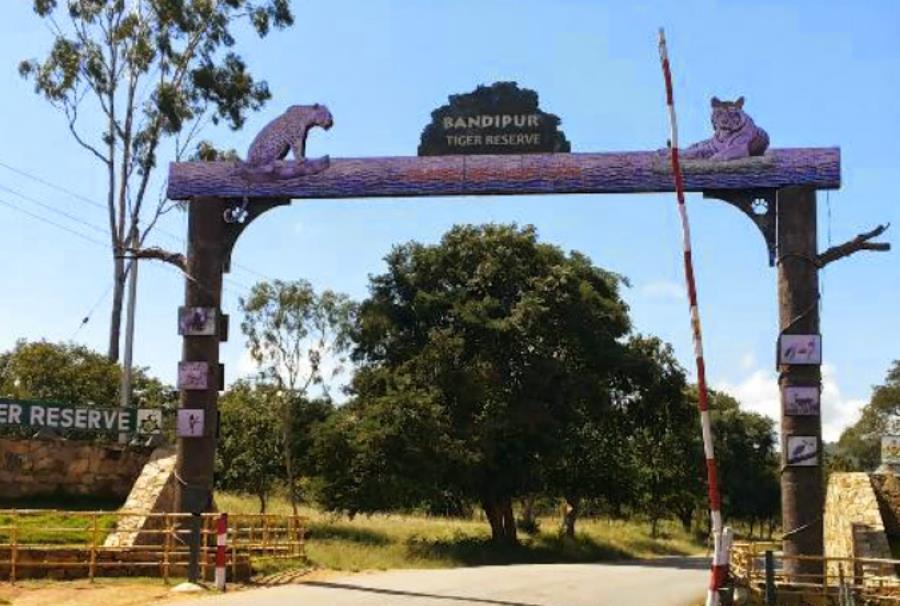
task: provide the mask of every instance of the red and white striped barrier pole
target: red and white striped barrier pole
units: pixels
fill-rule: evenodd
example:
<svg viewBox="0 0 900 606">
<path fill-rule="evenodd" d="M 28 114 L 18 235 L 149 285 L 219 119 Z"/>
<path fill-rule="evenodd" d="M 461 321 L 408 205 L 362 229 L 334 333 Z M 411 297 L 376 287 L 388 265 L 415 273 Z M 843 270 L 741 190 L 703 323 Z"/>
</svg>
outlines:
<svg viewBox="0 0 900 606">
<path fill-rule="evenodd" d="M 685 201 L 683 177 L 679 159 L 678 134 L 671 75 L 664 32 L 662 27 L 659 32 L 659 51 L 665 83 L 670 126 L 670 154 L 683 236 L 684 268 L 689 304 L 697 373 L 698 397 L 703 441 L 707 470 L 708 492 L 714 547 L 710 584 L 706 602 L 706 606 L 718 606 L 719 601 L 718 590 L 727 578 L 731 531 L 723 533 L 716 465 L 714 455 L 713 438 L 708 407 L 708 394 L 703 353 L 701 327 L 692 257 L 690 229 Z"/>
<path fill-rule="evenodd" d="M 217 590 L 225 592 L 226 587 L 226 566 L 228 515 L 227 513 L 222 513 L 217 520 L 217 544 L 215 564 L 215 582 Z"/>
</svg>

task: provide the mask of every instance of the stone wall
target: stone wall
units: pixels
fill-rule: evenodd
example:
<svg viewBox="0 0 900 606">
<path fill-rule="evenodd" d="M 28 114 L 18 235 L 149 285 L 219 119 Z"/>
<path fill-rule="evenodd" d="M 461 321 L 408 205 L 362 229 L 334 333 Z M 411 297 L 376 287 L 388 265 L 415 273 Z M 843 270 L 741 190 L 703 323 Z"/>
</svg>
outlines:
<svg viewBox="0 0 900 606">
<path fill-rule="evenodd" d="M 0 440 L 0 493 L 3 499 L 16 499 L 47 496 L 80 496 L 124 500 L 150 456 L 152 449 L 114 444 L 96 444 L 58 439 L 34 440 L 4 439 Z"/>
<path fill-rule="evenodd" d="M 877 496 L 868 473 L 832 473 L 829 477 L 826 495 L 824 522 L 825 556 L 832 558 L 890 558 L 891 554 Z M 893 572 L 892 567 L 876 564 L 858 566 L 856 570 L 850 571 L 846 562 L 843 571 L 845 577 L 854 576 L 874 577 L 891 576 Z M 829 576 L 837 579 L 839 562 L 829 562 Z"/>
<path fill-rule="evenodd" d="M 107 547 L 132 547 L 136 545 L 156 545 L 164 543 L 164 535 L 157 532 L 165 529 L 165 520 L 159 517 L 142 515 L 148 513 L 166 513 L 174 511 L 177 488 L 175 469 L 176 463 L 176 452 L 174 447 L 156 449 L 135 482 L 125 503 L 121 508 L 121 512 L 137 512 L 136 514 L 121 518 L 103 544 Z"/>
<path fill-rule="evenodd" d="M 900 537 L 900 479 L 894 473 L 877 473 L 872 475 L 871 479 L 880 508 L 883 522 L 888 537 Z"/>
</svg>

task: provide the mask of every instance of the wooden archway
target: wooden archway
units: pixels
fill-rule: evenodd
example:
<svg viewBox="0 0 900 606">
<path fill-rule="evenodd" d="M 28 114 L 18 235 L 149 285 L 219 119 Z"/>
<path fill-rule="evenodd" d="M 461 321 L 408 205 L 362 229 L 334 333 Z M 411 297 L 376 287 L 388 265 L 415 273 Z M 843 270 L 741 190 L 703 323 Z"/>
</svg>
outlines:
<svg viewBox="0 0 900 606">
<path fill-rule="evenodd" d="M 294 178 L 247 181 L 235 162 L 196 162 L 171 164 L 168 182 L 168 197 L 190 202 L 185 306 L 220 308 L 223 273 L 229 270 L 231 251 L 240 233 L 261 213 L 295 199 L 560 194 L 652 193 L 673 191 L 673 178 L 666 157 L 655 152 L 615 153 L 353 158 L 331 160 L 329 166 L 317 173 Z M 818 270 L 826 263 L 866 247 L 874 232 L 819 255 L 816 245 L 816 191 L 840 188 L 840 153 L 838 148 L 773 149 L 763 156 L 725 162 L 689 161 L 683 166 L 686 190 L 725 201 L 751 218 L 766 240 L 770 264 L 778 268 L 779 334 L 819 334 L 819 303 Z M 198 512 L 210 506 L 216 441 L 218 388 L 224 384 L 219 363 L 219 336 L 184 336 L 182 361 L 207 363 L 210 373 L 208 389 L 182 391 L 181 408 L 204 410 L 207 421 L 203 436 L 178 440 L 178 472 L 181 483 L 179 511 Z M 785 555 L 822 555 L 823 466 L 820 447 L 815 466 L 783 465 L 781 481 Z M 779 365 L 781 386 L 822 386 L 819 365 Z M 782 436 L 815 436 L 821 445 L 821 417 L 781 415 Z M 291 162 L 276 162 L 274 173 L 291 173 Z"/>
</svg>

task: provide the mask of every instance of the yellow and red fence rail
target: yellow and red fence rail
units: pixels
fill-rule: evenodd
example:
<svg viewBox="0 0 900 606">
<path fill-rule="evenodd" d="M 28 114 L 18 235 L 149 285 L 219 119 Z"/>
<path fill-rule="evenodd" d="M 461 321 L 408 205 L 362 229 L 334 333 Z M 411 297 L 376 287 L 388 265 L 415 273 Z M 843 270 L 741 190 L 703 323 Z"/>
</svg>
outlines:
<svg viewBox="0 0 900 606">
<path fill-rule="evenodd" d="M 189 514 L 130 512 L 88 512 L 44 510 L 0 510 L 0 579 L 12 582 L 25 578 L 94 578 L 98 576 L 158 576 L 166 580 L 184 576 L 189 558 L 188 539 L 194 517 Z M 305 556 L 306 520 L 300 516 L 267 514 L 232 514 L 227 516 L 226 527 L 220 527 L 221 513 L 210 513 L 201 515 L 201 573 L 203 578 L 212 578 L 217 563 L 228 570 L 232 579 L 246 578 L 251 574 L 254 561 L 273 558 L 302 560 Z M 224 549 L 218 547 L 223 529 L 228 538 Z"/>
<path fill-rule="evenodd" d="M 761 595 L 765 593 L 767 578 L 765 563 L 766 552 L 772 552 L 773 563 L 771 579 L 775 591 L 780 599 L 793 595 L 818 603 L 841 603 L 840 598 L 842 592 L 852 594 L 859 604 L 891 604 L 900 606 L 900 560 L 872 558 L 846 557 L 789 556 L 781 553 L 781 544 L 772 542 L 736 542 L 731 549 L 730 571 L 734 585 L 751 593 Z M 816 572 L 786 572 L 785 562 L 814 562 L 818 564 Z"/>
</svg>

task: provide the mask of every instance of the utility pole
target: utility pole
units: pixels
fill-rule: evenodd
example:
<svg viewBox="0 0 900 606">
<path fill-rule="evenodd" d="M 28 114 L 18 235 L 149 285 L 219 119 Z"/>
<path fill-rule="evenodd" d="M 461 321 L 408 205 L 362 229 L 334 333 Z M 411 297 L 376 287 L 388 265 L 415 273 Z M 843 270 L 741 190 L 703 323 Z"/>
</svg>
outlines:
<svg viewBox="0 0 900 606">
<path fill-rule="evenodd" d="M 125 341 L 120 391 L 120 404 L 123 409 L 131 406 L 133 355 L 133 349 L 138 272 L 138 260 L 137 256 L 132 256 L 129 268 L 129 286 Z M 134 225 L 130 236 L 130 249 L 135 252 L 139 246 L 139 238 L 137 225 Z M 119 443 L 127 443 L 129 439 L 129 434 L 119 433 Z"/>
</svg>

